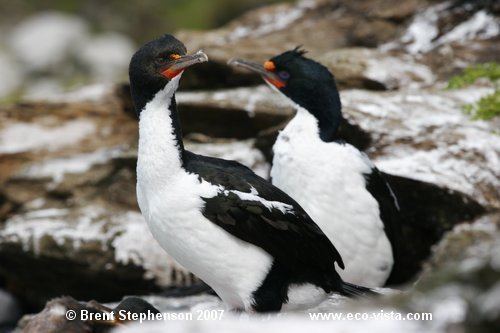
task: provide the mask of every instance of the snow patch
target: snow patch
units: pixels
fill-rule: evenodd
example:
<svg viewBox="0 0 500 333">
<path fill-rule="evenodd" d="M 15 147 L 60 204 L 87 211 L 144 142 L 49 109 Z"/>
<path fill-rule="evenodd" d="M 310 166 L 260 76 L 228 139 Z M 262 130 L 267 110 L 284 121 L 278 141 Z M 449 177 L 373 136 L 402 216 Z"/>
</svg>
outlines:
<svg viewBox="0 0 500 333">
<path fill-rule="evenodd" d="M 497 282 L 489 291 L 488 293 L 484 294 L 478 302 L 481 312 L 485 314 L 488 318 L 498 318 L 500 311 L 500 282 Z"/>
<path fill-rule="evenodd" d="M 283 30 L 302 17 L 307 10 L 315 6 L 315 1 L 305 0 L 307 1 L 299 1 L 296 5 L 279 10 L 269 13 L 262 13 L 259 17 L 259 22 L 250 26 L 239 26 L 229 33 L 228 37 L 228 41 L 231 42 L 251 36 L 253 38 L 268 34 L 275 31 Z"/>
<path fill-rule="evenodd" d="M 365 71 L 365 75 L 370 79 L 384 83 L 388 89 L 395 89 L 399 87 L 417 88 L 423 85 L 430 85 L 435 81 L 435 77 L 430 68 L 422 64 L 415 63 L 412 59 L 408 58 L 403 59 L 399 59 L 395 57 L 386 56 L 375 59 L 367 58 L 367 68 Z"/>
<path fill-rule="evenodd" d="M 131 40 L 125 36 L 117 33 L 106 33 L 81 41 L 75 54 L 76 58 L 89 69 L 95 79 L 101 81 L 112 81 L 117 79 L 126 77 L 131 56 L 134 54 L 135 48 Z"/>
<path fill-rule="evenodd" d="M 449 31 L 440 36 L 440 32 L 438 26 L 439 21 L 446 13 L 450 6 L 450 2 L 448 1 L 429 7 L 416 15 L 404 34 L 396 41 L 390 42 L 381 46 L 380 50 L 388 50 L 397 48 L 402 44 L 407 51 L 412 54 L 425 53 L 439 46 L 455 42 L 463 43 L 475 39 L 486 39 L 496 37 L 500 32 L 500 20 L 485 10 L 478 11 L 467 20 L 459 24 Z"/>
<path fill-rule="evenodd" d="M 202 321 L 198 320 L 172 321 L 162 321 L 148 322 L 140 324 L 137 323 L 123 326 L 114 331 L 116 333 L 141 333 L 146 331 L 152 333 L 170 332 L 175 333 L 186 333 L 195 332 L 204 333 L 227 332 L 250 332 L 273 333 L 283 331 L 289 333 L 307 333 L 342 332 L 363 333 L 368 331 L 373 333 L 402 332 L 415 333 L 424 331 L 432 333 L 437 330 L 429 330 L 423 322 L 415 321 L 366 320 L 352 321 L 330 320 L 316 321 L 310 319 L 308 315 L 288 314 L 281 313 L 277 315 L 251 315 L 246 313 L 238 314 L 230 313 L 226 311 L 221 320 L 214 320 Z M 194 317 L 196 317 L 197 312 L 192 311 Z M 328 312 L 337 312 L 334 308 Z"/>
<path fill-rule="evenodd" d="M 291 109 L 288 102 L 278 94 L 271 94 L 268 87 L 264 84 L 259 86 L 250 88 L 239 88 L 220 90 L 213 92 L 180 92 L 176 94 L 176 99 L 179 104 L 188 104 L 215 105 L 224 108 L 229 108 L 233 107 L 237 109 L 241 109 L 249 113 L 252 118 L 255 114 L 255 110 L 268 111 L 277 114 L 289 114 L 285 110 Z"/>
<path fill-rule="evenodd" d="M 432 42 L 439 34 L 439 30 L 437 24 L 439 17 L 438 13 L 449 6 L 448 2 L 443 3 L 432 6 L 426 9 L 421 14 L 417 14 L 405 33 L 401 38 L 401 42 L 405 43 L 409 43 L 405 48 L 411 53 L 418 53 L 433 49 Z"/>
<path fill-rule="evenodd" d="M 88 102 L 98 102 L 111 93 L 114 87 L 112 84 L 100 83 L 88 85 L 69 91 L 65 91 L 56 80 L 47 79 L 31 84 L 23 97 L 24 100 L 33 101 L 43 101 L 63 103 Z"/>
<path fill-rule="evenodd" d="M 124 265 L 131 264 L 143 267 L 145 271 L 145 279 L 155 279 L 159 285 L 170 286 L 187 282 L 186 276 L 191 275 L 173 260 L 159 245 L 151 234 L 141 214 L 135 211 L 130 211 L 114 213 L 100 206 L 91 205 L 81 209 L 75 210 L 50 208 L 32 211 L 24 214 L 16 215 L 7 220 L 4 226 L 0 231 L 0 243 L 12 242 L 19 243 L 26 252 L 32 252 L 37 256 L 42 255 L 41 240 L 48 236 L 60 246 L 67 245 L 74 251 L 78 251 L 82 245 L 91 242 L 96 242 L 101 245 L 102 251 L 114 251 L 115 261 Z"/>
<path fill-rule="evenodd" d="M 86 214 L 71 219 L 68 209 L 47 209 L 35 211 L 22 215 L 17 215 L 9 219 L 5 223 L 5 227 L 0 232 L 0 240 L 3 242 L 8 241 L 21 243 L 24 251 L 33 251 L 37 256 L 40 255 L 40 241 L 45 236 L 50 236 L 58 245 L 63 246 L 66 240 L 70 240 L 77 249 L 84 242 L 94 240 L 98 240 L 104 243 L 107 237 L 103 230 L 103 222 L 99 223 L 92 223 L 98 212 L 89 207 Z M 67 219 L 73 220 L 70 226 L 65 219 Z"/>
<path fill-rule="evenodd" d="M 34 123 L 27 123 L 21 122 L 8 124 L 0 133 L 0 153 L 17 153 L 32 150 L 38 150 L 47 149 L 53 151 L 63 147 L 73 145 L 79 142 L 91 134 L 95 132 L 95 124 L 87 120 L 73 120 L 67 122 L 60 126 L 56 127 L 47 127 Z"/>
<path fill-rule="evenodd" d="M 455 286 L 451 286 L 448 288 L 442 288 L 445 289 L 440 291 L 442 297 L 436 297 L 440 300 L 432 304 L 429 302 L 430 307 L 429 312 L 433 313 L 433 316 L 441 321 L 448 323 L 458 323 L 463 321 L 467 313 L 467 303 L 463 298 L 459 296 Z M 451 293 L 443 294 L 443 293 L 447 289 L 451 289 Z"/>
<path fill-rule="evenodd" d="M 60 183 L 64 178 L 65 174 L 72 173 L 83 173 L 89 170 L 94 165 L 104 163 L 117 156 L 123 151 L 119 146 L 111 149 L 101 149 L 91 153 L 79 154 L 66 157 L 47 160 L 40 163 L 31 165 L 23 171 L 20 175 L 30 178 L 43 178 L 47 177 L 52 178 L 54 183 Z"/>
<path fill-rule="evenodd" d="M 461 110 L 464 104 L 472 103 L 495 91 L 492 87 L 474 85 L 464 89 L 454 90 L 439 90 L 435 87 L 421 90 L 407 89 L 391 92 L 377 92 L 355 89 L 341 91 L 344 115 L 372 136 L 379 143 L 370 152 L 379 167 L 386 172 L 410 178 L 433 183 L 471 195 L 482 203 L 499 205 L 495 198 L 500 197 L 500 163 L 499 159 L 500 141 L 494 133 L 496 129 L 493 122 L 477 121 L 472 120 Z M 248 102 L 250 98 L 258 101 L 254 107 L 261 113 L 278 113 L 285 116 L 293 114 L 286 99 L 279 94 L 270 94 L 266 86 L 232 89 L 213 93 L 207 92 L 179 93 L 179 103 L 248 111 Z"/>
<path fill-rule="evenodd" d="M 11 48 L 16 54 L 19 60 L 21 61 L 32 70 L 39 70 L 48 69 L 58 64 L 65 59 L 77 42 L 85 38 L 88 32 L 88 27 L 86 23 L 78 17 L 56 12 L 43 12 L 28 18 L 17 25 L 10 35 L 9 44 Z"/>
<path fill-rule="evenodd" d="M 122 223 L 122 228 L 112 242 L 112 245 L 115 251 L 115 261 L 125 264 L 131 263 L 138 266 L 142 266 L 145 270 L 145 278 L 150 279 L 155 279 L 157 284 L 165 286 L 180 285 L 186 282 L 186 276 L 191 275 L 186 270 L 164 251 L 153 237 L 142 215 L 139 212 L 131 211 L 122 215 L 119 219 L 127 223 Z M 173 270 L 177 273 L 172 274 Z"/>
<path fill-rule="evenodd" d="M 453 42 L 464 42 L 473 39 L 486 39 L 494 37 L 498 35 L 500 31 L 500 21 L 495 16 L 491 15 L 484 10 L 482 10 L 477 12 L 468 20 L 459 24 L 452 30 L 441 37 L 434 43 L 434 48 L 436 46 Z"/>
<path fill-rule="evenodd" d="M 466 89 L 450 91 L 403 91 L 395 93 L 377 93 L 359 90 L 348 90 L 341 93 L 346 117 L 351 119 L 379 141 L 380 150 L 376 152 L 375 164 L 385 172 L 432 183 L 460 191 L 473 196 L 483 203 L 488 201 L 487 190 L 481 189 L 482 186 L 490 186 L 494 189 L 500 188 L 500 142 L 494 133 L 494 129 L 491 123 L 471 120 L 461 109 L 463 104 L 472 102 L 492 92 L 493 88 L 481 87 L 471 87 Z"/>
<path fill-rule="evenodd" d="M 44 100 L 50 101 L 52 96 L 56 96 L 63 93 L 62 83 L 55 79 L 51 78 L 44 78 L 40 79 L 32 79 L 28 86 L 24 88 L 22 99 L 29 101 Z"/>
<path fill-rule="evenodd" d="M 65 315 L 67 310 L 66 307 L 65 307 L 60 304 L 55 304 L 55 305 L 51 307 L 48 314 L 50 315 L 57 316 L 61 317 Z"/>
<path fill-rule="evenodd" d="M 16 298 L 12 295 L 6 291 L 0 289 L 0 325 L 6 325 L 7 323 L 12 324 L 16 322 L 20 318 L 22 314 L 20 305 Z"/>
<path fill-rule="evenodd" d="M 14 92 L 16 89 L 20 87 L 24 76 L 24 74 L 19 65 L 12 59 L 6 55 L 0 52 L 0 98 L 3 98 Z"/>
<path fill-rule="evenodd" d="M 457 225 L 453 228 L 453 233 L 460 233 L 466 231 L 475 231 L 484 232 L 493 235 L 498 229 L 497 224 L 493 223 L 489 215 L 487 215 L 480 218 L 473 223 L 464 223 Z"/>
</svg>

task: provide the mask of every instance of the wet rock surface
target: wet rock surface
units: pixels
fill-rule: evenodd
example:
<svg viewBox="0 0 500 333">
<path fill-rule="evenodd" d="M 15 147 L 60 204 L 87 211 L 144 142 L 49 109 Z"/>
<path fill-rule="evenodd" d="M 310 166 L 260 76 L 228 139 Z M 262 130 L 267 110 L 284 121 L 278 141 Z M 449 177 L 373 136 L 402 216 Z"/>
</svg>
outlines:
<svg viewBox="0 0 500 333">
<path fill-rule="evenodd" d="M 493 91 L 491 86 L 479 85 L 459 90 L 447 90 L 441 87 L 415 90 L 411 89 L 403 89 L 393 92 L 374 92 L 356 89 L 342 90 L 341 95 L 344 115 L 348 122 L 344 124 L 345 140 L 362 149 L 365 148 L 381 170 L 409 178 L 432 183 L 468 194 L 487 206 L 500 207 L 499 178 L 498 170 L 500 143 L 495 132 L 498 121 L 474 121 L 461 111 L 461 107 L 465 104 L 474 102 Z M 285 99 L 264 86 L 250 88 L 240 88 L 210 92 L 193 92 L 179 93 L 178 101 L 181 109 L 186 105 L 191 109 L 191 115 L 204 113 L 205 107 L 221 114 L 236 114 L 249 121 L 260 116 L 273 115 L 274 134 L 285 125 L 282 123 L 291 118 L 294 112 Z M 263 148 L 268 156 L 273 142 L 271 140 Z M 269 136 L 268 131 L 259 133 Z"/>
<path fill-rule="evenodd" d="M 287 49 L 302 45 L 316 58 L 326 52 L 348 46 L 376 46 L 397 36 L 398 24 L 392 20 L 405 20 L 423 4 L 416 1 L 406 1 L 404 8 L 400 13 L 390 10 L 385 1 L 360 1 L 350 2 L 317 0 L 319 1 L 300 1 L 295 4 L 280 4 L 254 10 L 218 29 L 206 32 L 198 32 L 182 31 L 178 34 L 181 39 L 186 41 L 189 49 L 202 48 L 207 51 L 212 63 L 199 68 L 200 74 L 209 72 L 211 67 L 215 70 L 226 66 L 226 61 L 235 56 L 247 58 L 251 60 L 263 61 Z M 239 85 L 243 82 L 255 82 L 255 77 L 230 69 L 218 73 L 217 77 L 207 76 L 211 79 L 218 79 L 219 85 Z M 204 79 L 196 72 L 191 72 L 193 86 Z"/>
<path fill-rule="evenodd" d="M 28 304 L 38 308 L 49 298 L 63 294 L 69 294 L 79 299 L 98 298 L 102 301 L 113 301 L 124 293 L 137 294 L 160 291 L 163 287 L 188 285 L 197 280 L 165 254 L 152 238 L 137 208 L 135 199 L 136 121 L 128 112 L 127 101 L 112 93 L 99 102 L 27 103 L 16 107 L 22 112 L 13 113 L 9 107 L 4 114 L 7 133 L 3 130 L 0 146 L 5 147 L 1 167 L 5 170 L 2 185 L 4 219 L 0 232 L 0 257 L 4 263 L 1 270 L 6 286 Z M 207 119 L 203 112 L 211 113 L 212 120 L 227 119 L 227 113 L 237 114 L 244 123 L 252 119 L 262 128 L 252 128 L 247 134 L 238 136 L 233 126 L 222 125 L 220 131 L 227 127 L 226 138 L 212 139 L 214 129 L 210 125 L 205 132 L 199 129 L 187 132 L 187 148 L 208 155 L 238 160 L 251 167 L 262 176 L 267 177 L 270 163 L 265 159 L 273 140 L 268 141 L 267 154 L 256 148 L 258 141 L 244 138 L 256 136 L 269 126 L 282 123 L 294 114 L 288 107 L 276 112 L 284 104 L 265 87 L 237 89 L 238 103 L 231 101 L 232 91 L 209 93 L 179 93 L 178 102 L 182 111 L 187 106 L 191 107 L 189 116 L 183 119 L 186 128 L 195 128 Z M 467 194 L 453 189 L 453 183 L 433 184 L 419 180 L 414 174 L 406 177 L 390 176 L 395 191 L 400 199 L 405 222 L 405 236 L 409 244 L 409 265 L 396 282 L 400 283 L 412 278 L 428 255 L 431 248 L 453 225 L 481 214 L 490 206 L 486 200 L 480 204 L 476 193 Z M 353 131 L 345 127 L 352 137 L 368 136 L 363 147 L 377 160 L 392 153 L 401 139 L 392 137 L 402 130 L 403 120 L 390 119 L 399 127 L 375 126 L 377 114 L 369 122 L 361 112 L 347 108 L 348 122 L 361 125 Z M 41 135 L 33 142 L 27 140 L 20 146 L 17 140 L 7 141 L 16 136 L 13 127 L 23 134 L 33 130 L 33 125 Z M 48 130 L 55 117 L 61 117 L 59 126 L 53 131 Z M 59 141 L 61 128 L 71 133 L 63 142 Z M 365 124 L 373 124 L 366 132 L 360 129 Z M 486 159 L 479 158 L 469 163 L 484 163 Z M 448 171 L 450 177 L 460 169 L 452 169 Z M 255 98 L 250 107 L 247 98 Z M 388 121 L 389 117 L 381 117 L 379 121 Z M 363 105 L 349 101 L 347 105 Z M 441 149 L 447 150 L 442 139 Z M 209 110 L 204 110 L 204 100 Z"/>
<path fill-rule="evenodd" d="M 498 118 L 488 121 L 473 121 L 462 110 L 463 105 L 472 103 L 495 90 L 491 83 L 479 82 L 460 90 L 445 90 L 445 79 L 470 63 L 498 60 L 498 7 L 494 1 L 400 1 L 396 7 L 392 1 L 327 1 L 317 0 L 264 7 L 249 13 L 216 30 L 201 32 L 184 31 L 177 34 L 192 51 L 203 47 L 212 61 L 185 72 L 177 98 L 187 149 L 207 155 L 238 160 L 265 178 L 269 175 L 274 139 L 294 113 L 288 103 L 253 75 L 225 65 L 233 55 L 259 61 L 303 43 L 310 57 L 320 60 L 332 70 L 340 84 L 345 121 L 341 126 L 341 137 L 366 152 L 389 179 L 400 202 L 408 262 L 395 283 L 405 291 L 370 301 L 353 303 L 335 295 L 319 307 L 285 315 L 290 331 L 322 328 L 364 331 L 375 326 L 385 331 L 448 331 L 467 329 L 484 331 L 498 324 L 498 212 L 500 201 Z M 156 295 L 168 288 L 198 284 L 199 280 L 180 266 L 156 244 L 137 208 L 135 193 L 135 172 L 137 141 L 137 122 L 126 84 L 96 84 L 67 93 L 29 94 L 23 102 L 0 107 L 0 288 L 15 296 L 24 311 L 39 312 L 49 300 L 66 294 L 81 301 L 117 302 L 125 295 Z M 319 325 L 305 317 L 307 312 L 380 311 L 381 307 L 402 312 L 433 312 L 437 319 L 432 322 L 398 322 L 370 320 L 354 324 L 326 322 Z M 215 296 L 203 295 L 184 298 L 144 297 L 161 311 L 194 313 L 201 309 L 223 309 L 221 302 Z M 154 324 L 157 331 L 221 330 L 216 321 L 206 324 L 168 322 Z M 266 322 L 248 319 L 248 325 L 260 331 L 283 329 L 284 319 L 274 317 Z M 56 310 L 56 324 L 74 331 L 99 331 L 88 323 L 66 323 Z M 48 304 L 39 317 L 38 332 L 56 330 L 42 320 L 61 299 Z M 126 51 L 128 43 L 117 36 L 88 36 L 96 46 L 111 37 Z M 222 325 L 230 329 L 240 324 L 241 316 L 229 312 Z M 87 49 L 79 61 L 91 63 L 103 57 Z M 0 66 L 0 73 L 12 74 L 16 66 Z M 125 332 L 142 331 L 146 326 L 120 328 Z M 74 23 L 70 33 L 88 34 Z M 76 307 L 88 306 L 70 299 L 63 299 Z M 26 318 L 19 326 L 35 325 Z M 108 63 L 97 61 L 101 69 Z M 95 74 L 109 75 L 98 69 Z M 11 79 L 13 86 L 21 84 Z"/>
<path fill-rule="evenodd" d="M 499 324 L 499 306 L 498 297 L 500 271 L 498 263 L 498 257 L 500 242 L 500 217 L 498 213 L 479 218 L 475 223 L 458 225 L 444 237 L 434 249 L 431 257 L 413 290 L 388 300 L 388 302 L 396 302 L 408 311 L 419 312 L 432 311 L 437 321 L 429 325 L 436 328 L 457 329 L 461 327 L 473 331 L 491 331 Z M 447 319 L 447 323 L 440 323 L 436 315 Z"/>
<path fill-rule="evenodd" d="M 459 332 L 463 331 L 492 332 L 498 327 L 499 313 L 498 283 L 500 275 L 498 260 L 498 247 L 500 243 L 500 218 L 497 213 L 480 218 L 470 223 L 457 225 L 434 247 L 432 255 L 419 279 L 412 287 L 404 291 L 384 289 L 378 291 L 383 294 L 373 299 L 350 300 L 340 296 L 333 295 L 317 307 L 262 317 L 228 312 L 223 313 L 222 319 L 201 323 L 197 321 L 161 321 L 139 324 L 135 323 L 119 328 L 116 332 L 133 333 L 145 330 L 160 331 L 167 329 L 177 332 L 188 332 L 195 330 L 202 332 L 211 332 L 221 330 L 237 330 L 243 323 L 254 331 L 271 332 L 281 328 L 291 332 L 302 332 L 306 330 L 317 332 L 334 329 L 338 331 L 363 332 L 374 330 L 397 332 L 403 330 L 407 332 Z M 224 309 L 221 303 L 215 296 L 202 295 L 180 299 L 145 297 L 149 302 L 165 313 L 179 313 L 197 315 L 200 311 Z M 311 314 L 332 313 L 338 315 L 363 314 L 369 317 L 364 320 L 311 320 Z"/>
<path fill-rule="evenodd" d="M 20 320 L 18 328 L 23 332 L 109 332 L 114 328 L 128 323 L 131 319 L 133 314 L 138 316 L 149 312 L 155 314 L 159 312 L 154 306 L 141 298 L 135 297 L 126 297 L 120 303 L 115 306 L 107 306 L 93 300 L 85 303 L 76 301 L 74 298 L 66 296 L 50 300 L 41 312 L 35 315 L 27 315 Z"/>
<path fill-rule="evenodd" d="M 200 295 L 181 298 L 170 298 L 155 296 L 140 297 L 161 313 L 176 315 L 183 320 L 163 320 L 139 323 L 129 322 L 119 326 L 105 325 L 99 329 L 108 330 L 114 327 L 116 332 L 170 331 L 187 332 L 194 330 L 201 332 L 210 332 L 223 329 L 236 330 L 243 322 L 247 327 L 264 332 L 270 332 L 279 328 L 295 332 L 300 332 L 305 330 L 320 331 L 326 329 L 346 330 L 356 332 L 361 332 L 375 328 L 385 331 L 395 332 L 402 329 L 412 332 L 444 332 L 469 330 L 481 332 L 493 332 L 499 323 L 498 282 L 500 275 L 498 260 L 500 236 L 499 230 L 500 218 L 499 214 L 492 214 L 466 224 L 457 225 L 434 247 L 432 255 L 419 279 L 412 288 L 402 292 L 386 289 L 378 290 L 382 295 L 375 298 L 352 301 L 335 294 L 316 307 L 267 316 L 248 315 L 225 311 L 222 303 L 216 296 Z M 63 316 L 66 309 L 78 311 L 83 309 L 95 312 L 117 308 L 116 303 L 103 305 L 96 302 L 80 303 L 68 297 L 51 300 L 40 314 L 25 316 L 20 322 L 18 327 L 25 330 L 36 327 L 38 332 L 56 332 L 55 328 L 78 326 L 76 332 L 85 331 L 80 326 L 97 331 L 96 323 L 89 321 L 67 321 Z M 327 320 L 317 321 L 311 320 L 311 314 L 333 312 L 339 314 L 357 313 L 371 315 L 369 319 L 356 321 L 338 320 Z M 211 320 L 201 323 L 197 320 L 189 320 L 189 315 L 193 318 L 207 312 L 220 313 L 220 320 Z M 408 314 L 423 316 L 432 313 L 432 318 L 425 320 L 401 320 Z M 380 314 L 392 319 L 377 319 Z"/>
<path fill-rule="evenodd" d="M 493 1 L 399 1 L 396 6 L 391 0 L 369 1 L 364 0 L 354 1 L 303 0 L 294 4 L 283 4 L 261 8 L 250 12 L 218 29 L 204 32 L 192 31 L 181 31 L 177 34 L 191 50 L 204 49 L 212 61 L 191 71 L 185 77 L 186 87 L 201 88 L 208 86 L 215 88 L 253 84 L 259 81 L 257 77 L 241 70 L 228 67 L 226 63 L 232 56 L 262 62 L 279 53 L 302 45 L 313 58 L 320 59 L 334 72 L 341 86 L 348 88 L 390 89 L 410 83 L 429 84 L 434 75 L 444 79 L 457 72 L 465 63 L 494 61 L 499 51 L 498 34 L 498 5 Z"/>
<path fill-rule="evenodd" d="M 30 307 L 39 308 L 46 300 L 61 294 L 68 294 L 80 299 L 97 298 L 104 301 L 118 300 L 124 293 L 141 293 L 158 291 L 165 287 L 191 284 L 196 279 L 166 255 L 152 237 L 137 207 L 135 195 L 135 175 L 137 131 L 137 122 L 122 109 L 119 102 L 111 96 L 109 101 L 68 103 L 28 103 L 4 110 L 0 145 L 3 149 L 1 166 L 2 172 L 2 221 L 0 225 L 0 275 L 5 278 L 4 285 Z M 238 160 L 253 168 L 259 174 L 267 177 L 269 166 L 261 152 L 253 147 L 253 141 L 215 140 L 199 135 L 186 143 L 189 150 L 213 156 Z M 18 141 L 31 133 L 38 134 L 35 140 Z"/>
<path fill-rule="evenodd" d="M 108 83 L 125 78 L 129 60 L 135 49 L 134 43 L 127 36 L 114 32 L 95 33 L 89 23 L 81 17 L 65 13 L 47 10 L 48 6 L 44 11 L 29 16 L 10 26 L 3 25 L 0 37 L 0 73 L 3 79 L 0 85 L 0 102 L 4 100 L 18 100 L 21 96 L 38 99 L 66 91 L 68 86 L 78 86 L 104 82 Z"/>
</svg>

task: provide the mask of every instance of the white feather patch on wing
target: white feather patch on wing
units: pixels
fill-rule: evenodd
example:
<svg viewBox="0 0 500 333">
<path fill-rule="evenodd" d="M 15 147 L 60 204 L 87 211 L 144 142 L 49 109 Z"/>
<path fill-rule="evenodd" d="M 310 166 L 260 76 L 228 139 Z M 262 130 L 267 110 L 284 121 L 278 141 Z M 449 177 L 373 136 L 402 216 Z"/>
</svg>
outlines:
<svg viewBox="0 0 500 333">
<path fill-rule="evenodd" d="M 277 201 L 269 201 L 259 196 L 258 191 L 253 187 L 251 187 L 251 193 L 234 190 L 226 190 L 221 187 L 221 192 L 228 196 L 229 192 L 236 194 L 241 200 L 252 201 L 258 202 L 265 206 L 270 212 L 272 209 L 276 209 L 280 210 L 283 214 L 292 213 L 293 215 L 294 211 L 293 206 Z"/>
</svg>

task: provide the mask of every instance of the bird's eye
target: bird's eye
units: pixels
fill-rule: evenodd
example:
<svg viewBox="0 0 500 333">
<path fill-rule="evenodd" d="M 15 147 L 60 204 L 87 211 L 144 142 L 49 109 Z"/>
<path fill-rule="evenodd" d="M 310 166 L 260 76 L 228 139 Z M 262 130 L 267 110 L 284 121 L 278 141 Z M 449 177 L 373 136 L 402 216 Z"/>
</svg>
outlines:
<svg viewBox="0 0 500 333">
<path fill-rule="evenodd" d="M 174 53 L 175 54 L 170 54 L 169 57 L 170 60 L 176 60 L 182 57 L 178 54 Z"/>
<path fill-rule="evenodd" d="M 282 79 L 286 80 L 290 78 L 290 74 L 286 71 L 280 71 L 279 73 L 278 71 L 278 76 Z"/>
</svg>

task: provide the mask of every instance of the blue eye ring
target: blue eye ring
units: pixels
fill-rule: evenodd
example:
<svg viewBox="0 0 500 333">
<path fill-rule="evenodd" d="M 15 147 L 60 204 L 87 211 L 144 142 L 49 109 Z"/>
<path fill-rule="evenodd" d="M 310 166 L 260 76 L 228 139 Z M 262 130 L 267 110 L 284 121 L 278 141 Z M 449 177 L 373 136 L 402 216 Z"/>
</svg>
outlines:
<svg viewBox="0 0 500 333">
<path fill-rule="evenodd" d="M 278 74 L 278 76 L 282 79 L 286 80 L 290 78 L 290 74 L 286 71 L 279 71 Z"/>
</svg>

